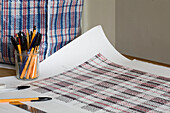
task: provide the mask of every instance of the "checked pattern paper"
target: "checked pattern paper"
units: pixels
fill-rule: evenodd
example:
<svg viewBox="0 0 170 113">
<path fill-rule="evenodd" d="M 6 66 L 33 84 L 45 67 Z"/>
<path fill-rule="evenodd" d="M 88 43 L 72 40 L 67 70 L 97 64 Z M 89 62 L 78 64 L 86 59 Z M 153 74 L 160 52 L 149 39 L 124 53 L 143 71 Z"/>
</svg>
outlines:
<svg viewBox="0 0 170 113">
<path fill-rule="evenodd" d="M 35 87 L 32 90 L 43 94 L 53 94 L 55 99 L 58 101 L 61 101 L 67 104 L 73 105 L 76 109 L 77 108 L 83 109 L 90 113 L 170 113 L 170 78 L 168 78 L 133 69 L 114 63 L 110 61 L 101 54 L 100 53 L 95 56 L 89 60 L 78 66 L 73 69 L 55 76 L 51 77 L 38 81 L 32 82 L 31 85 Z"/>
</svg>

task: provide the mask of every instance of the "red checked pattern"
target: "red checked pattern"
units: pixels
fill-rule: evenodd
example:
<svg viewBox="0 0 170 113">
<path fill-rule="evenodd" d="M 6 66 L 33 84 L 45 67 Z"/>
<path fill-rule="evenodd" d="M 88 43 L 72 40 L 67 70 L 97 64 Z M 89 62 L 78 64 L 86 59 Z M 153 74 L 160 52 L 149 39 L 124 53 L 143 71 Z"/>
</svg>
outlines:
<svg viewBox="0 0 170 113">
<path fill-rule="evenodd" d="M 131 69 L 127 67 L 120 65 L 114 63 L 105 58 L 102 54 L 98 54 L 86 62 L 80 65 L 73 69 L 55 76 L 31 83 L 35 88 L 32 90 L 44 94 L 49 93 L 53 94 L 55 99 L 59 101 L 73 105 L 75 108 L 79 108 L 85 110 L 90 113 L 150 113 L 170 113 L 170 78 L 160 76 L 134 69 Z"/>
</svg>

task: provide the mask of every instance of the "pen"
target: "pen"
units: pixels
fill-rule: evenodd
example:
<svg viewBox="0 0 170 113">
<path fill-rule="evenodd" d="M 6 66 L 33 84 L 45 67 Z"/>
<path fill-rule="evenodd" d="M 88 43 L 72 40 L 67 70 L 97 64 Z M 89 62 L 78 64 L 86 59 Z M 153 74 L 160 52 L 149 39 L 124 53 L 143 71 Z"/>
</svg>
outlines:
<svg viewBox="0 0 170 113">
<path fill-rule="evenodd" d="M 19 44 L 20 46 L 21 44 L 21 42 L 19 36 L 18 35 L 18 33 L 16 37 Z"/>
<path fill-rule="evenodd" d="M 31 71 L 33 66 L 37 64 L 34 64 L 34 55 L 33 55 L 30 62 L 27 72 L 26 79 L 29 79 L 30 77 Z M 35 55 L 35 50 L 34 53 Z"/>
<path fill-rule="evenodd" d="M 36 45 L 34 44 L 36 40 L 38 41 L 37 38 L 38 36 L 39 38 L 39 33 L 37 33 L 37 36 L 36 34 L 31 44 L 30 45 L 29 51 L 32 49 L 33 45 Z M 37 42 L 37 43 L 38 43 L 38 42 Z"/>
<path fill-rule="evenodd" d="M 21 48 L 21 47 L 18 41 L 17 41 L 16 40 L 16 44 L 18 48 L 18 51 L 20 55 L 20 60 L 22 61 Z M 17 38 L 19 41 L 19 38 L 17 34 Z"/>
<path fill-rule="evenodd" d="M 13 36 L 11 36 L 11 41 L 15 49 L 18 51 L 17 45 L 15 40 Z"/>
<path fill-rule="evenodd" d="M 4 99 L 0 99 L 0 103 L 9 102 L 18 102 L 16 101 L 22 102 L 20 101 L 24 102 L 26 101 L 33 102 L 38 102 L 52 100 L 52 98 L 48 97 L 36 97 L 34 98 L 18 98 Z"/>
<path fill-rule="evenodd" d="M 33 41 L 29 49 L 28 54 L 31 55 L 30 53 L 32 48 L 35 44 L 36 39 L 37 39 L 37 34 Z M 27 64 L 25 63 L 30 63 L 25 61 L 29 60 L 27 59 L 32 57 L 26 57 L 26 59 L 19 72 L 21 76 L 22 70 L 23 72 L 24 66 Z M 37 41 L 38 41 L 39 40 L 37 40 Z M 32 52 L 33 52 L 33 51 L 32 50 Z"/>
<path fill-rule="evenodd" d="M 27 29 L 27 47 L 29 50 L 29 33 Z"/>
<path fill-rule="evenodd" d="M 36 30 L 36 26 L 34 26 L 33 29 L 33 31 Z"/>
<path fill-rule="evenodd" d="M 20 37 L 21 43 L 21 50 L 23 51 L 27 50 L 27 43 L 26 34 L 25 36 L 24 32 L 20 32 L 19 39 Z"/>
<path fill-rule="evenodd" d="M 29 64 L 29 62 L 32 56 L 34 49 L 35 48 L 32 48 L 30 53 L 28 57 L 26 59 L 26 63 L 24 63 L 24 66 L 23 64 L 24 67 L 22 71 L 21 69 L 22 72 L 20 78 L 23 79 L 25 75 L 25 73 Z"/>
<path fill-rule="evenodd" d="M 39 46 L 41 42 L 42 36 L 43 35 L 39 33 L 39 37 L 38 35 L 39 38 L 37 46 L 38 45 L 37 51 L 38 49 L 39 51 Z"/>
<path fill-rule="evenodd" d="M 31 43 L 29 44 L 32 44 L 32 42 L 36 34 L 36 26 L 34 26 L 33 30 L 33 34 L 31 39 Z"/>
<path fill-rule="evenodd" d="M 0 93 L 2 93 L 6 92 L 11 91 L 21 90 L 29 88 L 31 86 L 18 86 L 15 88 L 6 88 L 0 89 Z"/>
<path fill-rule="evenodd" d="M 29 36 L 29 45 L 31 45 L 31 39 L 32 39 L 33 32 L 32 31 L 30 32 L 30 36 Z M 29 46 L 30 47 L 30 46 Z"/>
<path fill-rule="evenodd" d="M 32 72 L 30 76 L 31 79 L 36 78 L 36 74 L 37 62 L 37 58 L 38 56 L 37 55 L 33 55 L 33 59 L 32 59 L 34 63 L 32 70 Z M 34 52 L 36 53 L 38 48 L 37 46 Z"/>
<path fill-rule="evenodd" d="M 39 36 L 37 36 L 38 40 L 38 43 L 35 49 L 35 54 L 38 53 L 40 43 L 41 43 L 42 36 L 39 32 L 37 35 Z M 37 71 L 36 73 L 37 69 L 37 65 L 34 65 L 33 68 L 31 75 L 30 74 L 31 79 L 37 78 L 36 77 L 36 75 Z M 37 64 L 37 60 L 38 56 L 36 55 L 32 56 L 34 57 L 33 61 L 34 59 L 34 64 Z"/>
</svg>

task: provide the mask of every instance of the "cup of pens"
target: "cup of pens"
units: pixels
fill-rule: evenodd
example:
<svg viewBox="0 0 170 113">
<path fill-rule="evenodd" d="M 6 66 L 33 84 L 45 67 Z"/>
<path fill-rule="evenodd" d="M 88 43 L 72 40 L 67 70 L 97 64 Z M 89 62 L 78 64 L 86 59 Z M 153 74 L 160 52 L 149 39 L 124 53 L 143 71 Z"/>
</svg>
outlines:
<svg viewBox="0 0 170 113">
<path fill-rule="evenodd" d="M 15 59 L 16 75 L 17 79 L 26 80 L 31 80 L 35 79 L 39 77 L 39 46 L 41 41 L 42 35 L 40 33 L 36 33 L 36 27 L 34 27 L 33 32 L 30 33 L 30 36 L 27 30 L 27 35 L 26 35 L 22 32 L 17 33 L 16 37 L 15 38 L 11 36 L 11 41 L 15 49 Z"/>
<path fill-rule="evenodd" d="M 33 53 L 23 52 L 21 54 L 17 51 L 15 51 L 15 61 L 16 71 L 16 75 L 17 79 L 27 80 L 31 80 L 36 79 L 39 75 L 39 52 L 36 50 L 35 49 Z M 22 56 L 22 61 L 21 59 Z"/>
</svg>

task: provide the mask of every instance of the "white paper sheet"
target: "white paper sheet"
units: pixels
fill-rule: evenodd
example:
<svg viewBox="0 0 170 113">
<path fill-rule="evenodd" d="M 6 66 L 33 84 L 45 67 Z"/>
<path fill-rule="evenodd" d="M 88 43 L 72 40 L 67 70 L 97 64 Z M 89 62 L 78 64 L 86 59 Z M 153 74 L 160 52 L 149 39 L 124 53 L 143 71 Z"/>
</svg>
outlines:
<svg viewBox="0 0 170 113">
<path fill-rule="evenodd" d="M 55 101 L 62 102 L 77 109 L 85 110 L 91 113 L 103 113 L 122 112 L 126 111 L 139 113 L 137 108 L 132 106 L 140 105 L 146 107 L 140 107 L 140 111 L 146 112 L 148 108 L 152 108 L 153 112 L 154 111 L 169 113 L 170 111 L 170 107 L 164 103 L 156 107 L 152 107 L 158 103 L 152 101 L 153 98 L 164 98 L 164 102 L 169 101 L 168 97 L 168 93 L 170 90 L 169 84 L 170 80 L 168 78 L 144 72 L 117 64 L 108 60 L 108 59 L 101 54 L 97 54 L 89 60 L 78 66 L 70 70 L 55 76 L 50 77 L 42 80 L 31 83 L 32 91 L 42 94 L 53 95 Z M 146 104 L 145 102 L 153 104 L 150 105 Z M 129 109 L 129 104 L 133 108 Z M 147 95 L 151 98 L 146 98 Z M 142 97 L 138 95 L 143 95 Z M 115 104 L 115 100 L 117 100 Z M 117 108 L 114 107 L 117 106 Z"/>
<path fill-rule="evenodd" d="M 57 52 L 41 63 L 40 71 L 42 77 L 42 75 L 47 77 L 53 75 L 60 73 L 64 71 L 72 68 L 80 64 L 94 56 L 95 54 L 100 53 L 104 55 L 105 57 L 114 62 L 132 68 L 140 69 L 140 70 L 149 72 L 155 74 L 163 75 L 168 77 L 170 73 L 170 68 L 155 65 L 148 63 L 143 62 L 135 60 L 132 61 L 126 58 L 117 51 L 110 43 L 104 33 L 101 26 L 96 26 L 96 27 L 90 30 L 72 42 L 61 49 Z"/>
<path fill-rule="evenodd" d="M 49 76 L 57 74 L 63 71 L 64 70 L 70 69 L 82 63 L 88 59 L 89 59 L 98 53 L 100 53 L 104 55 L 109 59 L 111 59 L 116 63 L 124 64 L 126 65 L 130 63 L 131 61 L 126 58 L 119 53 L 110 43 L 107 39 L 103 31 L 101 26 L 98 26 L 90 30 L 84 34 L 67 45 L 58 51 L 47 59 L 41 63 L 40 68 L 41 76 Z"/>
<path fill-rule="evenodd" d="M 167 77 L 170 73 L 170 69 L 168 68 L 163 67 L 159 66 L 155 66 L 150 64 L 137 61 L 133 61 L 129 60 L 124 57 L 117 51 L 115 49 L 109 42 L 104 34 L 103 30 L 102 30 L 101 26 L 98 26 L 90 30 L 76 39 L 49 57 L 41 63 L 40 64 L 40 78 L 39 76 L 38 80 L 45 78 L 56 75 L 69 69 L 73 68 L 89 59 L 98 53 L 100 53 L 113 62 L 132 68 L 140 69 L 141 70 L 156 74 L 161 74 Z M 70 106 L 64 105 L 60 103 L 57 103 L 53 101 L 49 101 L 51 102 L 43 103 L 43 105 L 40 103 L 26 103 L 28 104 L 34 106 L 32 107 L 37 107 L 44 110 L 48 111 L 50 113 L 80 113 L 79 109 L 74 109 Z M 0 78 L 0 80 L 8 86 L 14 86 L 27 83 L 27 82 L 19 80 L 18 80 L 14 77 L 3 77 L 5 78 Z M 4 110 L 4 109 L 8 109 L 6 112 L 7 113 L 15 112 L 19 113 L 24 111 L 8 104 L 0 104 L 0 112 L 5 112 Z M 28 95 L 35 96 L 36 94 L 26 91 L 21 92 L 23 93 L 17 92 L 2 94 L 0 94 L 0 97 L 14 97 L 20 95 L 20 96 L 24 96 Z"/>
<path fill-rule="evenodd" d="M 170 68 L 165 67 L 156 65 L 154 64 L 144 62 L 137 60 L 133 60 L 133 65 L 134 63 L 133 68 L 140 69 L 140 70 L 155 74 L 160 75 L 166 77 L 170 77 Z"/>
</svg>

